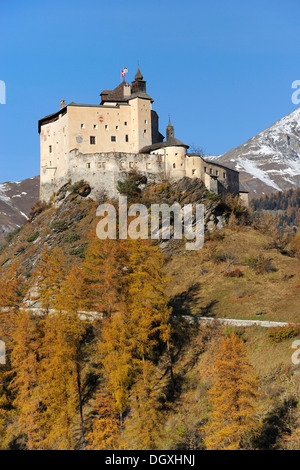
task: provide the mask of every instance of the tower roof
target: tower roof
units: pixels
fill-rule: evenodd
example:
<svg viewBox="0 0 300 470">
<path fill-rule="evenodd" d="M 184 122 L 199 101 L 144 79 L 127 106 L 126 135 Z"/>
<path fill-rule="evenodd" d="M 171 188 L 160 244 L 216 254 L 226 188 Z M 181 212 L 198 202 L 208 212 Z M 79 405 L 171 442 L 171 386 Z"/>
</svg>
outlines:
<svg viewBox="0 0 300 470">
<path fill-rule="evenodd" d="M 166 136 L 168 142 L 172 136 L 174 139 L 174 128 L 171 123 L 170 116 L 169 114 L 169 121 L 168 125 L 166 129 Z"/>
<path fill-rule="evenodd" d="M 173 147 L 184 147 L 187 149 L 190 147 L 179 140 L 179 139 L 175 138 L 174 133 L 174 128 L 171 123 L 170 116 L 169 117 L 169 123 L 166 130 L 166 141 L 162 142 L 160 142 L 147 146 L 143 147 L 140 151 L 142 153 L 149 153 L 152 151 L 157 150 L 162 148 Z"/>
<path fill-rule="evenodd" d="M 142 153 L 149 153 L 152 151 L 157 150 L 162 148 L 173 147 L 184 147 L 187 149 L 190 147 L 174 137 L 170 137 L 169 140 L 163 142 L 159 142 L 148 146 L 143 147 L 139 152 Z"/>
<path fill-rule="evenodd" d="M 135 79 L 136 81 L 141 80 L 143 80 L 143 75 L 142 75 L 140 70 L 138 66 L 137 74 L 136 72 Z"/>
</svg>

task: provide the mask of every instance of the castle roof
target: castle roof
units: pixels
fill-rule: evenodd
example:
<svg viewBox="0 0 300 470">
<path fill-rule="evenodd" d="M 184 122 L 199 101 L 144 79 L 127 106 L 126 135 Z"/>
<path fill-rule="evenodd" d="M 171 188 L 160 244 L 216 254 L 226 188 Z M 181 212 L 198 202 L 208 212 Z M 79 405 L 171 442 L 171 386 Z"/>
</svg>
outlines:
<svg viewBox="0 0 300 470">
<path fill-rule="evenodd" d="M 167 139 L 163 142 L 158 142 L 148 146 L 143 147 L 140 151 L 140 153 L 151 153 L 151 151 L 154 151 L 162 148 L 173 147 L 184 147 L 188 150 L 189 146 L 185 144 L 176 138 L 175 139 L 174 132 L 174 128 L 171 123 L 170 118 L 169 117 L 169 123 L 166 130 Z"/>
<path fill-rule="evenodd" d="M 140 98 L 150 100 L 152 104 L 154 101 L 146 92 L 146 86 L 139 68 L 135 76 L 135 81 L 132 86 L 130 94 L 124 94 L 124 90 L 125 86 L 130 88 L 130 84 L 123 80 L 114 90 L 105 90 L 100 93 L 101 98 L 101 104 L 108 102 L 127 102 L 132 99 L 136 98 Z M 133 85 L 139 83 L 142 85 L 135 86 Z"/>
<path fill-rule="evenodd" d="M 232 171 L 236 173 L 238 173 L 240 172 L 228 166 L 223 165 L 218 163 L 213 160 L 208 160 L 203 158 L 204 161 L 208 164 L 212 165 L 228 170 Z"/>
<path fill-rule="evenodd" d="M 89 107 L 102 108 L 105 106 L 90 104 L 81 104 L 73 102 L 71 102 L 63 108 L 56 112 L 51 114 L 44 117 L 38 121 L 38 130 L 39 134 L 43 125 L 48 124 L 55 121 L 59 119 L 59 116 L 62 116 L 67 113 L 68 106 L 69 107 Z M 108 105 L 104 107 L 107 108 L 114 108 L 116 107 L 112 105 L 110 106 Z"/>
<path fill-rule="evenodd" d="M 106 90 L 102 91 L 100 95 L 102 99 L 102 103 L 105 102 L 127 102 L 128 100 L 128 96 L 124 98 L 124 87 L 127 86 L 131 86 L 126 81 L 122 81 L 114 90 Z"/>
<path fill-rule="evenodd" d="M 127 101 L 128 101 L 135 98 L 140 98 L 148 100 L 150 100 L 152 104 L 155 101 L 145 92 L 141 91 L 137 91 L 137 92 L 131 94 L 127 99 Z"/>
<path fill-rule="evenodd" d="M 161 148 L 174 147 L 182 147 L 189 148 L 189 146 L 185 144 L 176 138 L 174 137 L 170 137 L 167 141 L 161 142 L 156 143 L 148 146 L 143 147 L 140 151 L 140 153 L 149 153 L 152 151 L 157 150 Z"/>
</svg>

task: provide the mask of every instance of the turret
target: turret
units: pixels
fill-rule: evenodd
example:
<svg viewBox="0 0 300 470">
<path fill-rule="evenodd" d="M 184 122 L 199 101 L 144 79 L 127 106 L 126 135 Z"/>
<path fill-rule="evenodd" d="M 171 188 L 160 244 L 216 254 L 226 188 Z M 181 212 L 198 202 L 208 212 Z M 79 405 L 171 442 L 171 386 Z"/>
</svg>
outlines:
<svg viewBox="0 0 300 470">
<path fill-rule="evenodd" d="M 131 88 L 132 94 L 138 92 L 142 92 L 146 93 L 146 81 L 143 80 L 143 76 L 140 71 L 139 66 L 137 72 L 135 76 L 135 80 L 132 83 L 132 90 Z"/>
<path fill-rule="evenodd" d="M 170 115 L 169 117 L 169 121 L 168 125 L 166 129 L 166 140 L 169 141 L 170 139 L 170 138 L 174 137 L 174 128 L 171 123 L 170 119 Z"/>
</svg>

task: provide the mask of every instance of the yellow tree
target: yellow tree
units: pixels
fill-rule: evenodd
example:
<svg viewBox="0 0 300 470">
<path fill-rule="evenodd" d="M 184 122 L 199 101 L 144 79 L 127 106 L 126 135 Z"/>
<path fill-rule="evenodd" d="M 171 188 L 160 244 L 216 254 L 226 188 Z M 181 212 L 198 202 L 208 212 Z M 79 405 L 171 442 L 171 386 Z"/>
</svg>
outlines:
<svg viewBox="0 0 300 470">
<path fill-rule="evenodd" d="M 214 363 L 215 371 L 215 380 L 213 385 L 209 392 L 212 405 L 212 409 L 209 422 L 204 428 L 206 436 L 204 440 L 207 449 L 213 449 L 234 450 L 243 449 L 247 439 L 251 434 L 255 428 L 256 423 L 255 416 L 256 411 L 257 383 L 253 375 L 253 368 L 249 361 L 244 343 L 235 333 L 224 339 L 216 354 Z"/>
<path fill-rule="evenodd" d="M 67 263 L 62 251 L 60 248 L 56 247 L 52 250 L 50 250 L 46 247 L 43 252 L 36 269 L 33 275 L 33 279 L 38 287 L 38 292 L 37 299 L 44 309 L 56 309 L 56 301 L 61 290 L 62 283 L 66 276 L 67 268 Z"/>
<path fill-rule="evenodd" d="M 88 450 L 118 450 L 120 443 L 120 435 L 121 429 L 119 416 L 116 408 L 115 401 L 108 388 L 107 384 L 103 384 L 105 385 L 97 392 L 96 399 L 94 406 L 94 412 L 95 414 L 92 420 L 92 429 L 87 438 L 89 442 Z"/>
<path fill-rule="evenodd" d="M 15 319 L 21 305 L 28 289 L 28 282 L 26 282 L 22 273 L 19 265 L 17 262 L 13 262 L 10 268 L 6 271 L 2 270 L 0 277 L 0 339 L 4 337 L 10 338 L 14 328 Z"/>
<path fill-rule="evenodd" d="M 133 240 L 127 242 L 127 251 L 129 271 L 123 287 L 128 313 L 130 319 L 129 323 L 131 327 L 131 340 L 136 356 L 143 359 L 152 357 L 155 349 L 160 341 L 166 345 L 169 358 L 169 366 L 172 389 L 175 386 L 173 372 L 171 349 L 170 345 L 171 333 L 171 325 L 169 321 L 171 313 L 165 293 L 167 282 L 163 269 L 164 261 L 162 254 L 158 246 L 152 244 L 146 240 Z"/>
<path fill-rule="evenodd" d="M 120 244 L 119 240 L 101 240 L 94 236 L 90 235 L 90 243 L 85 255 L 85 259 L 82 266 L 85 274 L 86 284 L 86 300 L 87 308 L 97 311 L 106 315 L 111 315 L 118 307 L 118 297 L 120 289 L 120 273 L 119 250 Z"/>
<path fill-rule="evenodd" d="M 163 425 L 165 418 L 161 409 L 162 405 L 160 399 L 164 398 L 161 390 L 160 381 L 158 377 L 157 370 L 152 362 L 145 360 L 142 364 L 142 368 L 137 378 L 131 394 L 131 410 L 129 418 L 125 421 L 124 443 L 126 449 L 135 450 L 155 450 L 161 448 L 163 436 Z"/>
<path fill-rule="evenodd" d="M 169 340 L 170 328 L 168 321 L 170 313 L 164 293 L 165 282 L 162 270 L 163 261 L 159 249 L 145 241 L 135 240 L 120 243 L 118 255 L 124 266 L 122 279 L 120 280 L 121 286 L 119 309 L 112 315 L 103 319 L 99 347 L 103 367 L 108 377 L 108 382 L 116 402 L 116 406 L 121 416 L 128 405 L 130 390 L 143 361 L 154 358 L 154 352 L 161 340 L 165 342 Z"/>
<path fill-rule="evenodd" d="M 13 379 L 10 386 L 15 397 L 13 404 L 16 409 L 16 413 L 19 433 L 26 435 L 26 445 L 29 450 L 40 449 L 40 443 L 44 436 L 44 432 L 42 420 L 42 408 L 40 400 L 39 373 L 39 360 L 42 332 L 38 324 L 38 317 L 34 318 L 30 312 L 26 311 L 20 311 L 12 339 L 11 364 Z"/>
<path fill-rule="evenodd" d="M 57 305 L 60 309 L 63 322 L 63 327 L 66 332 L 70 350 L 70 353 L 75 360 L 78 408 L 79 412 L 81 447 L 86 448 L 83 406 L 84 398 L 82 380 L 83 370 L 86 359 L 83 349 L 84 345 L 83 338 L 92 320 L 89 313 L 84 310 L 86 306 L 86 283 L 82 269 L 78 266 L 74 266 L 62 284 L 60 293 L 57 298 Z"/>
<path fill-rule="evenodd" d="M 43 356 L 41 361 L 39 378 L 40 396 L 45 409 L 43 415 L 44 427 L 46 434 L 42 443 L 43 449 L 56 450 L 72 450 L 75 446 L 73 431 L 73 427 L 76 419 L 77 399 L 76 366 L 76 353 L 69 340 L 68 336 L 69 332 L 65 325 L 64 316 L 57 312 L 52 312 L 47 315 L 44 324 L 44 337 L 41 351 Z"/>
<path fill-rule="evenodd" d="M 7 450 L 7 444 L 9 439 L 7 430 L 7 426 L 9 421 L 11 404 L 8 398 L 7 389 L 6 381 L 7 383 L 7 372 L 6 368 L 2 365 L 0 365 L 0 450 Z"/>
<path fill-rule="evenodd" d="M 122 415 L 128 405 L 128 400 L 130 389 L 133 383 L 135 371 L 136 362 L 133 355 L 131 336 L 129 330 L 130 325 L 127 320 L 126 307 L 124 304 L 120 311 L 115 313 L 112 317 L 107 317 L 102 321 L 101 330 L 101 336 L 98 342 L 98 348 L 103 368 L 107 376 L 107 382 L 109 389 L 115 400 L 117 410 L 120 415 L 121 425 L 122 423 Z"/>
<path fill-rule="evenodd" d="M 61 281 L 55 278 L 55 285 L 60 287 L 48 299 L 48 306 L 51 310 L 45 318 L 40 380 L 42 400 L 46 408 L 44 415 L 47 434 L 44 443 L 45 448 L 52 449 L 72 449 L 76 446 L 74 428 L 79 416 L 80 434 L 80 447 L 85 448 L 83 413 L 82 378 L 82 365 L 81 342 L 87 328 L 87 321 L 83 316 L 82 309 L 85 303 L 83 296 L 84 288 L 84 280 L 81 269 L 77 267 L 73 267 L 67 277 Z M 49 282 L 47 287 L 52 288 Z"/>
</svg>

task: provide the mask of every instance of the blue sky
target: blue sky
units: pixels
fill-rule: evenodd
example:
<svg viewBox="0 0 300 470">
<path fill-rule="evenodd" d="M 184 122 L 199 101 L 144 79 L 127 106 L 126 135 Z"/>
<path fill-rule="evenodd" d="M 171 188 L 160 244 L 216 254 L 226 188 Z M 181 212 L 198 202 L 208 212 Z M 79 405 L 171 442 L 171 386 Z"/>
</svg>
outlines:
<svg viewBox="0 0 300 470">
<path fill-rule="evenodd" d="M 0 106 L 0 182 L 31 177 L 39 173 L 39 136 L 37 130 L 38 119 L 59 109 L 60 100 L 95 104 L 99 102 L 99 93 L 104 89 L 112 89 L 121 82 L 120 71 L 124 64 L 129 71 L 125 79 L 132 81 L 139 61 L 141 70 L 147 82 L 147 91 L 155 100 L 153 107 L 160 115 L 160 130 L 164 134 L 170 112 L 176 137 L 190 145 L 202 146 L 210 155 L 221 154 L 242 143 L 296 108 L 291 99 L 291 83 L 300 78 L 300 59 L 299 30 L 300 0 L 189 0 L 137 1 L 65 0 L 44 2 L 32 0 L 0 0 L 0 79 L 6 82 L 6 104 Z"/>
</svg>

